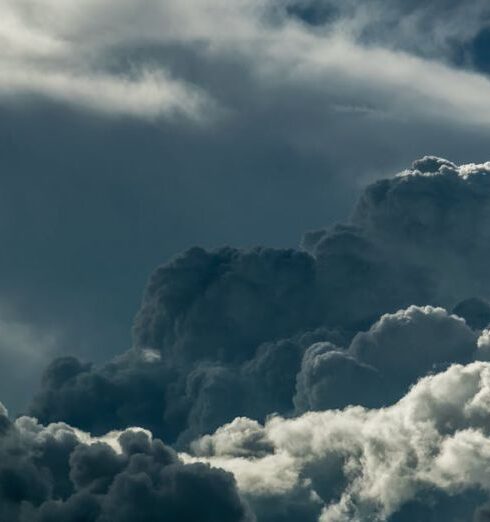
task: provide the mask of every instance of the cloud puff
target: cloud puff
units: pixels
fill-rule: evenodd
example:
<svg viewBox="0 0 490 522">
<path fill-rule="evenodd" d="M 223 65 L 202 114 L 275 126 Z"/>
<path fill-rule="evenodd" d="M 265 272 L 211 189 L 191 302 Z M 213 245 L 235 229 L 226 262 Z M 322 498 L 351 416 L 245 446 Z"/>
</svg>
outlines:
<svg viewBox="0 0 490 522">
<path fill-rule="evenodd" d="M 134 336 L 136 346 L 160 350 L 164 359 L 173 364 L 175 360 L 184 363 L 211 360 L 228 361 L 242 361 L 251 357 L 260 342 L 285 337 L 302 329 L 320 322 L 320 312 L 315 302 L 316 276 L 314 259 L 305 253 L 292 250 L 278 250 L 259 248 L 248 251 L 226 248 L 210 252 L 195 247 L 155 271 L 148 284 L 142 306 L 135 319 Z"/>
<path fill-rule="evenodd" d="M 490 487 L 486 470 L 489 464 L 490 433 L 488 424 L 490 387 L 490 366 L 486 363 L 473 363 L 466 366 L 456 365 L 439 374 L 422 379 L 400 402 L 388 408 L 371 410 L 355 407 L 344 410 L 308 413 L 294 419 L 272 418 L 263 427 L 246 419 L 239 419 L 193 444 L 195 457 L 185 456 L 187 460 L 210 462 L 234 473 L 241 491 L 254 501 L 269 497 L 276 498 L 276 507 L 280 510 L 281 501 L 300 489 L 309 494 L 313 506 L 319 502 L 323 506 L 319 521 L 403 520 L 407 514 L 417 518 L 417 508 L 423 518 L 430 512 L 438 518 L 457 498 L 457 509 L 444 520 L 455 520 L 457 515 L 468 521 Z"/>
<path fill-rule="evenodd" d="M 306 350 L 299 373 L 296 378 L 297 383 L 294 401 L 297 411 L 323 410 L 341 408 L 354 404 L 376 407 L 393 403 L 406 393 L 408 387 L 421 377 L 454 362 L 465 363 L 480 357 L 482 350 L 477 350 L 478 334 L 468 327 L 463 319 L 449 314 L 442 308 L 412 306 L 405 310 L 383 315 L 368 331 L 357 333 L 346 351 L 327 343 L 316 343 Z"/>
<path fill-rule="evenodd" d="M 96 439 L 63 423 L 42 426 L 34 418 L 22 417 L 11 423 L 2 405 L 0 412 L 0 519 L 11 522 L 48 522 L 52 521 L 73 522 L 80 520 L 90 522 L 142 520 L 155 521 L 164 518 L 175 522 L 196 520 L 238 522 L 252 521 L 253 517 L 237 492 L 233 478 L 229 473 L 201 464 L 184 465 L 172 450 L 143 430 L 131 429 Z"/>
<path fill-rule="evenodd" d="M 419 376 L 424 375 L 439 365 L 450 362 L 468 362 L 472 357 L 475 349 L 476 335 L 466 324 L 464 320 L 449 314 L 441 308 L 411 306 L 407 309 L 391 314 L 386 314 L 366 332 L 359 333 L 353 340 L 349 350 L 361 361 L 375 367 L 401 384 L 412 382 Z"/>
</svg>

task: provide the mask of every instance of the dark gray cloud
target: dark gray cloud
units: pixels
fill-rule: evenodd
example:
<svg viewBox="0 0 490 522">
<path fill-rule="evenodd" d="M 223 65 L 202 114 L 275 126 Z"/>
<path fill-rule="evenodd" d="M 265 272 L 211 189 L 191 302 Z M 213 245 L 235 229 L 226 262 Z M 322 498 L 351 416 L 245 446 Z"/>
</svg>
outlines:
<svg viewBox="0 0 490 522">
<path fill-rule="evenodd" d="M 490 303 L 483 299 L 479 298 L 469 298 L 462 301 L 455 306 L 453 310 L 453 313 L 458 316 L 464 318 L 467 324 L 474 329 L 482 330 L 483 329 L 490 324 Z"/>
<path fill-rule="evenodd" d="M 150 522 L 164 519 L 177 522 L 191 520 L 238 522 L 252 521 L 253 517 L 237 492 L 232 475 L 204 464 L 183 464 L 173 450 L 144 431 L 127 430 L 120 433 L 113 433 L 100 440 L 90 439 L 89 435 L 77 431 L 65 424 L 42 426 L 35 419 L 24 417 L 12 423 L 2 408 L 0 419 L 0 517 L 7 522 L 55 522 L 93 522 L 142 520 Z"/>
<path fill-rule="evenodd" d="M 182 446 L 240 415 L 264 421 L 269 414 L 341 408 L 353 403 L 374 407 L 395 403 L 418 378 L 454 363 L 486 358 L 486 333 L 479 337 L 482 326 L 474 323 L 489 292 L 484 276 L 488 251 L 485 224 L 490 216 L 490 194 L 486 180 L 488 165 L 458 166 L 433 157 L 425 157 L 400 176 L 371 184 L 362 195 L 350 223 L 305 236 L 304 251 L 264 249 L 240 250 L 229 248 L 208 251 L 195 247 L 154 271 L 135 320 L 133 349 L 102 367 L 85 366 L 73 358 L 56 359 L 46 371 L 42 387 L 32 403 L 31 413 L 46 423 L 63 420 L 97 434 L 138 424 Z M 469 324 L 435 305 L 457 310 L 470 319 Z M 477 312 L 468 303 L 480 303 Z"/>
<path fill-rule="evenodd" d="M 164 359 L 177 364 L 209 360 L 231 362 L 249 359 L 261 341 L 286 337 L 299 330 L 319 323 L 321 315 L 316 298 L 316 272 L 314 259 L 306 253 L 290 250 L 255 249 L 248 252 L 234 249 L 225 249 L 209 252 L 195 248 L 154 272 L 147 287 L 142 306 L 135 319 L 134 332 L 134 342 L 138 347 L 158 350 Z"/>
<path fill-rule="evenodd" d="M 351 355 L 328 343 L 313 344 L 305 353 L 302 362 L 301 368 L 296 377 L 297 389 L 293 399 L 297 412 L 342 408 L 350 404 L 362 404 L 368 406 L 376 406 L 390 400 L 384 377 L 376 368 L 360 362 Z"/>
</svg>

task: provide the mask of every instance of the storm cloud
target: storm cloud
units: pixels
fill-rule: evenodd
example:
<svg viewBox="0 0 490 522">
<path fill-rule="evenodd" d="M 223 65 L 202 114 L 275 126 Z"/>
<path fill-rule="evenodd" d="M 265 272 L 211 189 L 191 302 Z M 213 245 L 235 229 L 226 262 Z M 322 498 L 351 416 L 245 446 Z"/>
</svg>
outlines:
<svg viewBox="0 0 490 522">
<path fill-rule="evenodd" d="M 204 464 L 183 464 L 174 451 L 146 431 L 129 429 L 119 433 L 113 432 L 97 440 L 62 423 L 42 427 L 34 418 L 22 417 L 13 422 L 9 420 L 2 405 L 0 420 L 0 518 L 9 522 L 46 522 L 53 521 L 72 522 L 79 521 L 90 522 L 142 520 L 146 521 L 169 520 L 175 521 L 200 520 L 236 522 L 252 521 L 253 517 L 237 492 L 232 475 Z"/>
<path fill-rule="evenodd" d="M 193 248 L 154 271 L 134 323 L 134 349 L 97 368 L 73 358 L 56 359 L 46 371 L 41 389 L 31 405 L 31 413 L 45 423 L 62 420 L 96 434 L 133 425 L 146 427 L 160 437 L 183 446 L 240 415 L 263 421 L 272 413 L 288 415 L 306 411 L 346 407 L 351 404 L 378 407 L 395 403 L 423 376 L 451 365 L 486 358 L 482 330 L 486 325 L 484 300 L 490 293 L 485 274 L 488 247 L 486 222 L 490 219 L 488 164 L 458 166 L 436 157 L 424 157 L 397 177 L 377 182 L 365 189 L 349 223 L 306 235 L 301 250 L 252 249 L 246 251 L 228 248 L 211 251 Z M 454 307 L 463 317 L 449 313 Z"/>
<path fill-rule="evenodd" d="M 490 164 L 459 165 L 428 155 L 397 176 L 368 185 L 347 222 L 306 234 L 299 249 L 190 249 L 153 271 L 133 326 L 133 347 L 102 366 L 85 363 L 72 355 L 54 359 L 44 373 L 42 385 L 31 404 L 29 415 L 12 422 L 2 411 L 2 508 L 8 521 L 132 520 L 138 515 L 149 521 L 191 519 L 272 522 L 288 520 L 329 521 L 482 520 L 488 508 L 488 401 L 490 346 L 490 289 L 485 275 L 489 249 L 487 225 L 490 220 Z M 203 503 L 188 503 L 191 494 Z"/>
</svg>

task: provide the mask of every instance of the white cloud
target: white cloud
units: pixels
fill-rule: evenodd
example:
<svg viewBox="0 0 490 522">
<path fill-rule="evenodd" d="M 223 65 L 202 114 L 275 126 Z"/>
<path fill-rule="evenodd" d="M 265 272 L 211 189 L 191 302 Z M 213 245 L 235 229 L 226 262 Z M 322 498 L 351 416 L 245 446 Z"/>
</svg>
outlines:
<svg viewBox="0 0 490 522">
<path fill-rule="evenodd" d="M 89 71 L 84 73 L 58 69 L 50 70 L 27 66 L 21 67 L 11 67 L 5 66 L 6 75 L 0 82 L 0 95 L 11 96 L 20 93 L 41 95 L 55 100 L 67 102 L 75 106 L 86 108 L 108 115 L 135 116 L 151 119 L 160 116 L 184 115 L 192 120 L 199 121 L 209 112 L 213 104 L 201 90 L 170 78 L 161 70 L 144 70 L 130 77 L 113 75 Z"/>
<path fill-rule="evenodd" d="M 479 362 L 465 366 L 455 365 L 443 373 L 422 379 L 400 402 L 389 408 L 374 410 L 352 407 L 342 411 L 311 412 L 294 419 L 272 418 L 262 428 L 256 427 L 255 437 L 270 441 L 273 447 L 269 454 L 244 457 L 242 448 L 237 447 L 234 455 L 230 448 L 239 440 L 236 422 L 221 428 L 216 434 L 194 443 L 194 448 L 213 448 L 212 456 L 184 456 L 188 460 L 201 460 L 233 472 L 241 490 L 251 498 L 270 495 L 289 495 L 301 488 L 310 489 L 314 498 L 323 497 L 324 505 L 321 520 L 327 522 L 383 520 L 421 492 L 438 488 L 449 495 L 475 487 L 490 493 L 490 482 L 487 469 L 490 464 L 490 364 Z M 331 483 L 333 477 L 343 476 L 342 494 L 337 498 L 327 498 L 319 483 Z M 232 444 L 223 444 L 228 430 L 232 439 Z M 252 426 L 242 419 L 239 424 L 249 431 Z"/>
<path fill-rule="evenodd" d="M 486 329 L 482 331 L 480 336 L 477 341 L 477 354 L 476 358 L 479 360 L 490 360 L 490 330 Z"/>
<path fill-rule="evenodd" d="M 280 90 L 289 84 L 321 94 L 327 105 L 370 107 L 369 117 L 379 114 L 396 118 L 445 118 L 467 124 L 490 125 L 490 81 L 478 74 L 456 70 L 449 66 L 384 47 L 364 46 L 356 41 L 357 31 L 340 23 L 334 27 L 314 29 L 285 16 L 283 7 L 275 1 L 242 0 L 232 3 L 221 0 L 194 0 L 187 2 L 146 0 L 142 2 L 131 0 L 118 1 L 0 0 L 0 66 L 3 70 L 0 79 L 0 94 L 16 92 L 37 93 L 104 113 L 126 114 L 148 118 L 181 113 L 199 119 L 211 118 L 217 107 L 210 94 L 184 81 L 170 78 L 164 64 L 150 66 L 143 57 L 138 59 L 137 70 L 152 71 L 135 77 L 115 74 L 103 68 L 108 55 L 117 48 L 128 48 L 145 42 L 159 45 L 178 44 L 184 47 L 202 41 L 210 60 L 209 67 L 225 58 L 240 62 L 251 71 L 260 86 Z M 358 21 L 372 16 L 362 10 L 356 10 Z"/>
</svg>

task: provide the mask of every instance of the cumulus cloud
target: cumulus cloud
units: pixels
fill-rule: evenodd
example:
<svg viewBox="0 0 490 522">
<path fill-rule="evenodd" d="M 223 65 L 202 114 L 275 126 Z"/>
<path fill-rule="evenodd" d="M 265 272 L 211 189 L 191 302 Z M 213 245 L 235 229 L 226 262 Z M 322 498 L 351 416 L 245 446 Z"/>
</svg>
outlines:
<svg viewBox="0 0 490 522">
<path fill-rule="evenodd" d="M 476 335 L 466 324 L 464 320 L 449 314 L 442 308 L 412 306 L 405 310 L 385 315 L 366 332 L 359 333 L 353 340 L 349 350 L 361 361 L 375 367 L 401 384 L 412 382 L 419 376 L 426 374 L 439 364 L 451 362 L 467 362 L 471 359 L 475 349 Z"/>
<path fill-rule="evenodd" d="M 164 519 L 174 521 L 197 520 L 239 522 L 252 521 L 253 517 L 237 492 L 233 478 L 229 473 L 201 464 L 183 464 L 174 451 L 147 432 L 137 429 L 128 429 L 122 432 L 113 432 L 98 439 L 62 423 L 43 426 L 31 417 L 22 417 L 13 422 L 8 419 L 5 409 L 0 407 L 0 519 L 10 522 L 47 522 L 52 521 L 73 522 L 80 519 L 86 522 L 145 520 L 149 522 Z"/>
<path fill-rule="evenodd" d="M 374 183 L 362 195 L 350 223 L 306 235 L 303 251 L 258 248 L 246 251 L 229 248 L 215 250 L 191 249 L 156 270 L 150 280 L 134 324 L 134 348 L 98 369 L 72 358 L 56 359 L 46 371 L 41 390 L 32 402 L 31 413 L 46 423 L 62 420 L 98 434 L 136 424 L 152 430 L 157 435 L 182 446 L 241 415 L 263 422 L 271 412 L 286 415 L 305 411 L 339 408 L 352 404 L 377 407 L 394 403 L 421 377 L 452 364 L 487 358 L 482 330 L 486 315 L 485 297 L 490 296 L 486 275 L 486 261 L 488 257 L 487 222 L 490 217 L 487 165 L 457 165 L 439 158 L 425 156 L 400 176 Z M 453 309 L 462 317 L 445 311 Z"/>
<path fill-rule="evenodd" d="M 341 408 L 354 404 L 370 407 L 378 407 L 393 403 L 404 395 L 410 386 L 421 377 L 455 362 L 467 363 L 475 358 L 482 359 L 483 350 L 477 348 L 482 341 L 477 341 L 478 335 L 461 318 L 449 314 L 442 308 L 412 306 L 392 314 L 384 314 L 368 331 L 357 333 L 346 351 L 327 343 L 313 344 L 304 354 L 300 371 L 297 375 L 296 394 L 293 398 L 297 411 L 323 410 Z"/>
<path fill-rule="evenodd" d="M 488 327 L 490 290 L 485 276 L 489 245 L 487 225 L 490 219 L 489 165 L 459 165 L 427 155 L 399 175 L 367 186 L 349 222 L 306 235 L 301 250 L 223 248 L 211 251 L 194 247 L 157 269 L 151 276 L 133 327 L 134 347 L 99 368 L 72 357 L 56 358 L 46 370 L 40 390 L 31 404 L 31 418 L 22 418 L 13 424 L 3 415 L 6 433 L 29 426 L 28 433 L 67 432 L 68 445 L 47 482 L 46 471 L 29 457 L 21 458 L 27 478 L 5 506 L 13 520 L 73 520 L 81 511 L 93 521 L 132 520 L 142 498 L 150 521 L 165 509 L 170 520 L 183 520 L 196 514 L 179 497 L 190 489 L 214 500 L 205 515 L 210 519 L 276 522 L 287 520 L 338 521 L 477 520 L 485 516 L 490 488 L 486 472 L 489 456 L 490 345 Z M 134 458 L 123 441 L 131 439 L 145 457 Z M 170 442 L 182 460 L 150 434 Z M 128 426 L 141 426 L 137 434 L 125 432 Z M 154 452 L 167 456 L 164 466 Z M 202 468 L 203 463 L 226 470 Z M 251 505 L 250 512 L 240 495 Z"/>
<path fill-rule="evenodd" d="M 490 393 L 490 366 L 486 363 L 473 363 L 466 366 L 456 365 L 439 374 L 422 379 L 400 402 L 388 408 L 372 410 L 354 407 L 339 411 L 310 412 L 294 419 L 272 418 L 263 427 L 247 419 L 240 419 L 193 443 L 194 456 L 184 456 L 189 461 L 209 462 L 233 472 L 241 491 L 249 497 L 252 503 L 263 501 L 264 497 L 274 497 L 278 511 L 290 494 L 302 490 L 309 495 L 312 505 L 321 504 L 320 521 L 414 520 L 442 520 L 469 520 L 490 489 L 487 473 L 490 443 L 488 397 Z M 456 509 L 448 513 L 447 506 Z"/>
</svg>

